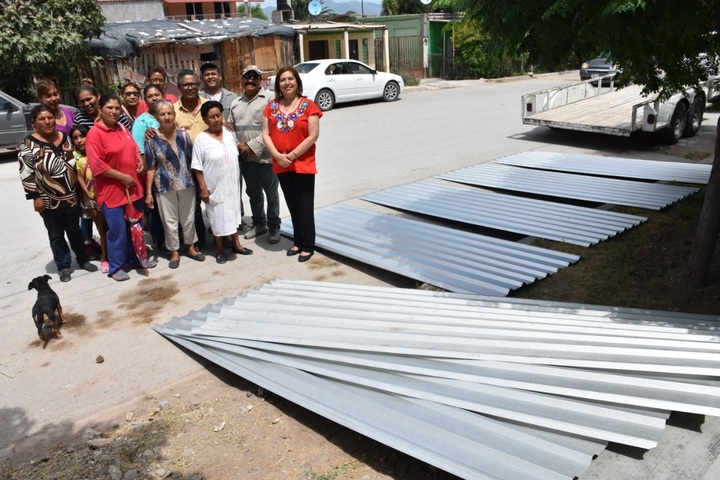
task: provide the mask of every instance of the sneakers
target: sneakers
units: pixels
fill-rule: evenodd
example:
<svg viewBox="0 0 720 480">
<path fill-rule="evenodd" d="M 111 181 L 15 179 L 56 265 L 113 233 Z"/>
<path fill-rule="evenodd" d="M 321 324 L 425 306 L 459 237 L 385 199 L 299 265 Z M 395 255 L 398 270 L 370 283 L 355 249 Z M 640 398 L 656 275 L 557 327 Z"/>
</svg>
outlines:
<svg viewBox="0 0 720 480">
<path fill-rule="evenodd" d="M 79 263 L 80 268 L 89 272 L 96 272 L 98 269 L 98 267 L 88 261 L 85 262 L 80 264 Z"/>
<path fill-rule="evenodd" d="M 276 244 L 280 242 L 280 238 L 281 238 L 279 230 L 279 227 L 273 227 L 269 229 L 268 238 L 268 242 L 271 244 Z"/>
<path fill-rule="evenodd" d="M 59 277 L 61 282 L 68 282 L 71 280 L 71 276 L 70 271 L 69 269 L 62 269 L 59 273 Z"/>
<path fill-rule="evenodd" d="M 268 228 L 264 225 L 258 225 L 260 226 L 256 226 L 245 233 L 244 238 L 247 239 L 252 239 L 257 237 L 267 232 L 268 232 Z"/>
<path fill-rule="evenodd" d="M 124 270 L 120 269 L 111 275 L 111 279 L 112 278 L 118 282 L 127 280 L 130 278 L 129 276 Z"/>
<path fill-rule="evenodd" d="M 246 233 L 252 230 L 253 228 L 253 226 L 243 220 L 239 226 L 238 228 L 242 233 Z"/>
</svg>

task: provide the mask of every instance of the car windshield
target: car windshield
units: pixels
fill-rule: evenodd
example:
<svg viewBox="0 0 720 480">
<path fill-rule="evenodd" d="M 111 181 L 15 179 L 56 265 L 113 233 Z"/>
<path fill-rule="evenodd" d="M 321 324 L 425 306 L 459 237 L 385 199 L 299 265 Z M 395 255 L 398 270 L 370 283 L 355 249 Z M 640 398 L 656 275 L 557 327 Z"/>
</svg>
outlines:
<svg viewBox="0 0 720 480">
<path fill-rule="evenodd" d="M 313 62 L 305 62 L 307 63 L 302 63 L 295 66 L 296 69 L 298 73 L 303 74 L 309 73 L 311 71 L 319 65 L 319 63 Z"/>
<path fill-rule="evenodd" d="M 588 61 L 589 66 L 596 67 L 605 67 L 609 68 L 613 65 L 612 61 L 608 58 L 603 57 L 605 58 L 598 58 L 594 59 L 589 62 Z"/>
</svg>

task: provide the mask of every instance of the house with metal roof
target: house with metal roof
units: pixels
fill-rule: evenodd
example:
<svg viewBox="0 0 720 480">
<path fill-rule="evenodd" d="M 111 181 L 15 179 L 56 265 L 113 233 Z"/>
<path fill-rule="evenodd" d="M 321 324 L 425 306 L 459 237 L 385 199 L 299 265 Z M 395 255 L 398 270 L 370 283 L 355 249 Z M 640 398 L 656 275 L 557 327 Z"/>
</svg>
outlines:
<svg viewBox="0 0 720 480">
<path fill-rule="evenodd" d="M 196 70 L 206 61 L 214 61 L 221 68 L 226 88 L 238 92 L 242 90 L 241 75 L 243 68 L 253 63 L 269 75 L 275 72 L 282 66 L 294 63 L 295 29 L 254 18 L 236 17 L 220 19 L 198 20 L 174 20 L 167 18 L 151 20 L 106 23 L 104 34 L 89 41 L 90 47 L 94 54 L 104 59 L 103 66 L 95 71 L 96 82 L 105 85 L 119 84 L 126 80 L 144 81 L 145 73 L 149 67 L 156 65 L 164 66 L 172 79 L 181 69 L 188 68 Z"/>
</svg>

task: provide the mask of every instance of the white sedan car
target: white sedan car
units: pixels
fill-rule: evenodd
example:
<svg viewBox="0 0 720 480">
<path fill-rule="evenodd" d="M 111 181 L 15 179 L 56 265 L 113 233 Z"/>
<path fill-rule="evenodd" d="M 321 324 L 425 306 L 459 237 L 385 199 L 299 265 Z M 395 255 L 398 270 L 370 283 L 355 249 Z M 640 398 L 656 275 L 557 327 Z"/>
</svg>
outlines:
<svg viewBox="0 0 720 480">
<path fill-rule="evenodd" d="M 324 59 L 305 62 L 294 66 L 302 78 L 303 88 L 303 95 L 314 100 L 321 110 L 328 111 L 337 103 L 377 98 L 386 101 L 393 101 L 398 99 L 404 88 L 403 79 L 399 75 L 376 71 L 367 65 L 358 61 L 345 59 Z M 275 76 L 270 76 L 268 80 L 268 88 L 274 91 Z"/>
</svg>

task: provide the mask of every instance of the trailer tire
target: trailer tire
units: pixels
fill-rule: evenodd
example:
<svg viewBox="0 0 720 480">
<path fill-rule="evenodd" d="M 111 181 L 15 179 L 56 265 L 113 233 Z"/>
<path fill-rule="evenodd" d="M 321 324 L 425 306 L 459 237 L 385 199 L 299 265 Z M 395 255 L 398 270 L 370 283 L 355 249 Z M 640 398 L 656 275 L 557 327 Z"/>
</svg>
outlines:
<svg viewBox="0 0 720 480">
<path fill-rule="evenodd" d="M 685 129 L 684 136 L 690 138 L 695 136 L 699 130 L 702 124 L 705 107 L 705 100 L 704 96 L 698 95 L 694 100 L 687 114 L 687 123 Z"/>
<path fill-rule="evenodd" d="M 682 101 L 676 105 L 670 122 L 661 132 L 663 142 L 667 144 L 676 144 L 682 137 L 685 131 L 687 120 L 687 111 L 688 109 L 686 101 Z"/>
</svg>

